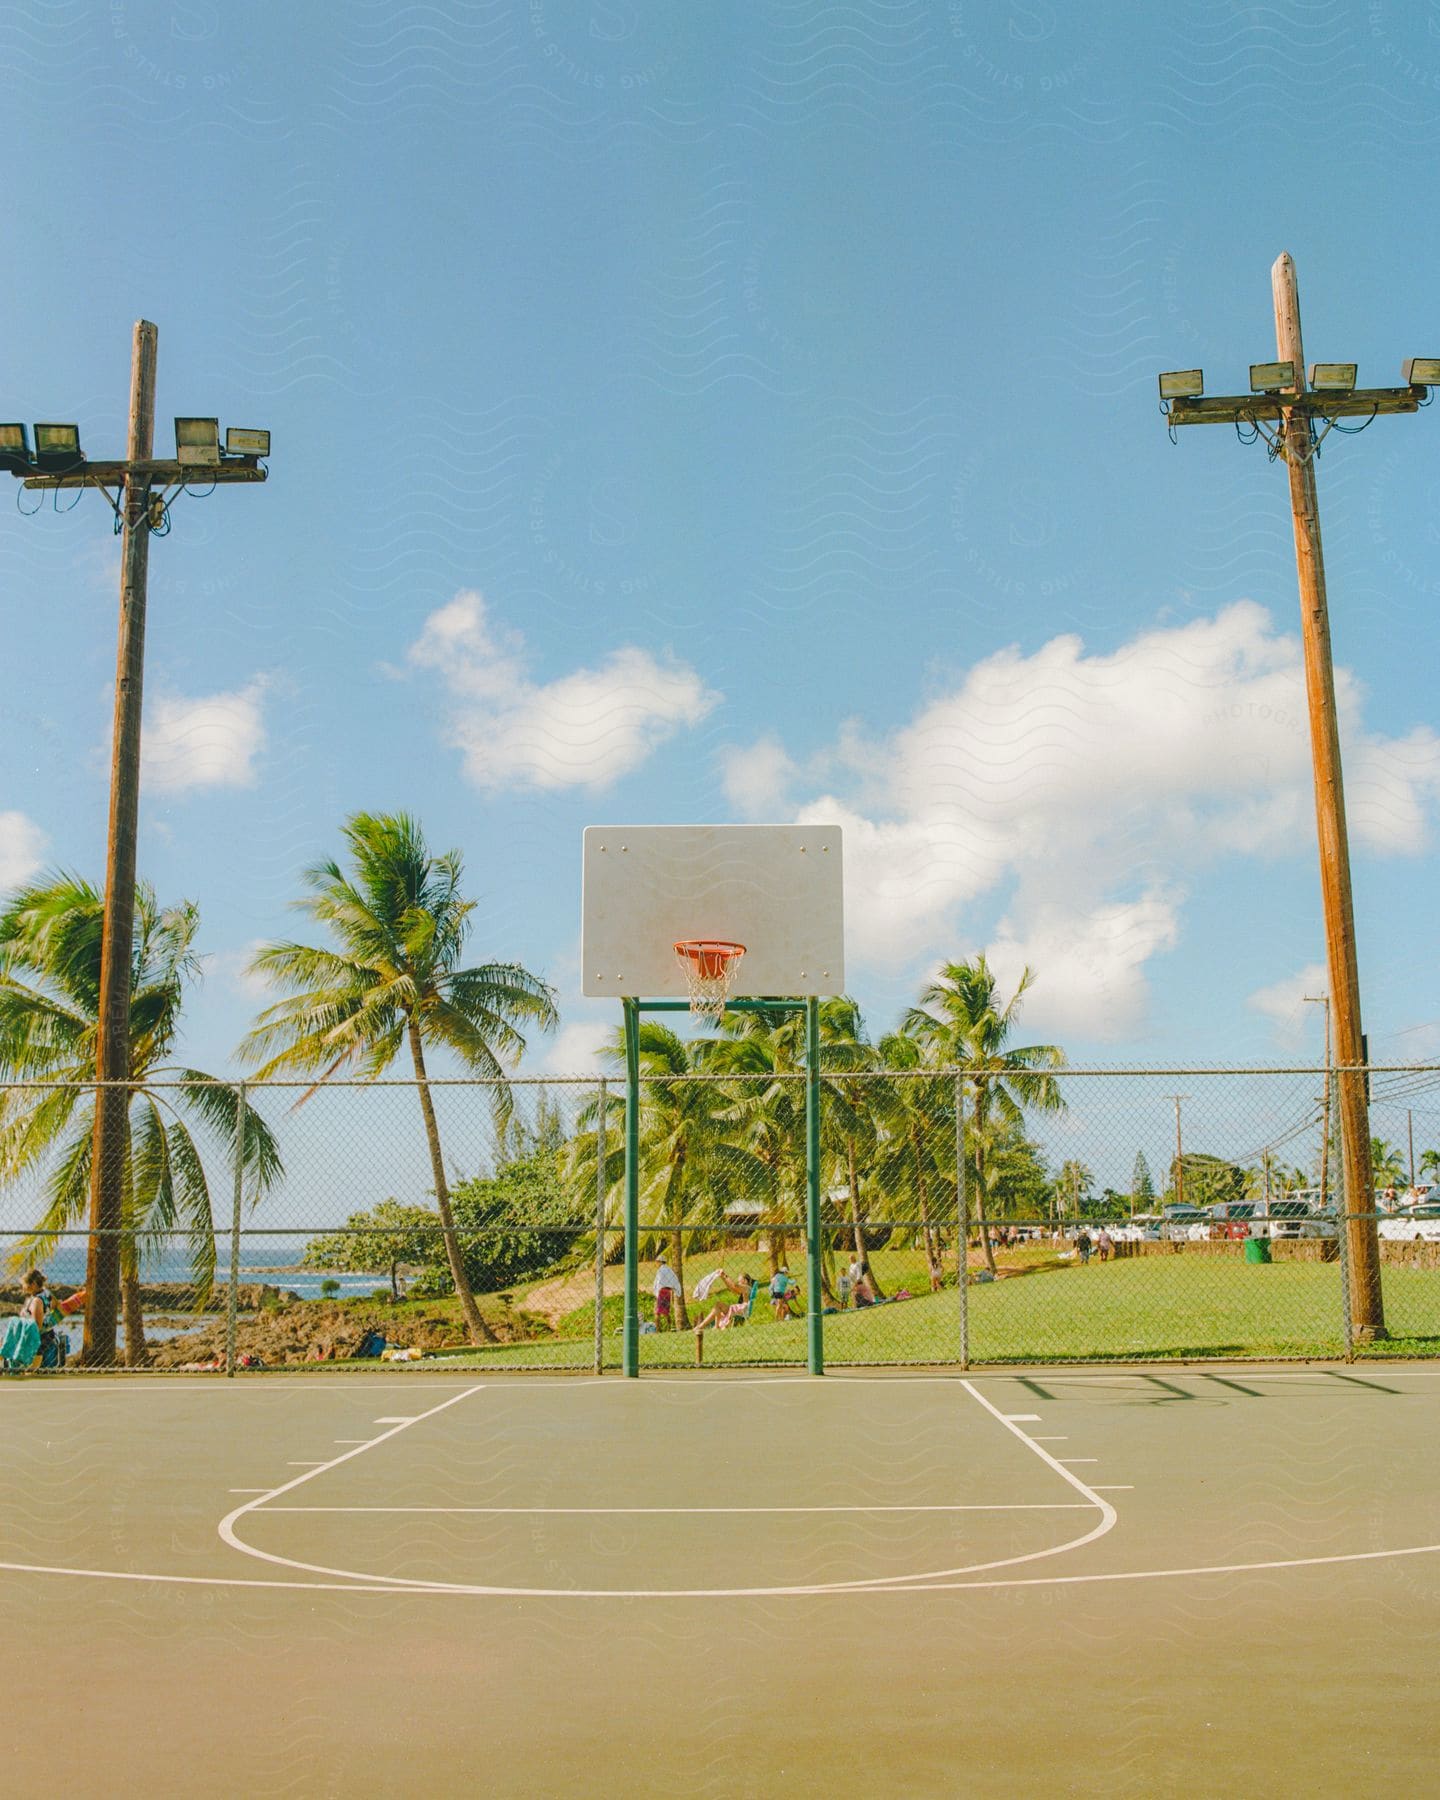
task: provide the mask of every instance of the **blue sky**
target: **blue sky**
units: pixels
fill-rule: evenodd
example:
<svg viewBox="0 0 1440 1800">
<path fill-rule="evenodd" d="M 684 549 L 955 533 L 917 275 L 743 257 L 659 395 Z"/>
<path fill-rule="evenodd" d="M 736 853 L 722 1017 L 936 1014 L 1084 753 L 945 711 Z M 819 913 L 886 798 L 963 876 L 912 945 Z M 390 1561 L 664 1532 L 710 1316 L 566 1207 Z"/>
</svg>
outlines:
<svg viewBox="0 0 1440 1800">
<path fill-rule="evenodd" d="M 259 1002 L 242 974 L 251 945 L 292 928 L 285 905 L 352 809 L 414 809 L 436 848 L 461 847 L 478 901 L 476 954 L 519 958 L 557 983 L 566 1025 L 531 1066 L 581 1072 L 613 1018 L 577 993 L 580 831 L 587 822 L 839 818 L 847 828 L 850 987 L 883 1031 L 938 960 L 987 948 L 1003 972 L 1038 971 L 1025 1026 L 1084 1062 L 1313 1058 L 1322 939 L 1285 476 L 1220 427 L 1165 441 L 1154 373 L 1202 363 L 1213 392 L 1243 388 L 1247 363 L 1274 355 L 1268 270 L 1281 249 L 1297 258 L 1309 355 L 1360 362 L 1362 382 L 1395 383 L 1402 356 L 1440 354 L 1436 250 L 1426 211 L 1440 131 L 1440 7 L 1387 0 L 1331 5 L 781 4 L 702 7 L 606 1 L 233 8 L 198 0 L 19 0 L 0 16 L 10 127 L 3 416 L 79 419 L 91 455 L 121 451 L 132 321 L 158 322 L 160 445 L 176 411 L 273 429 L 270 484 L 176 503 L 172 536 L 153 545 L 141 869 L 162 894 L 199 903 L 209 975 L 189 1017 L 189 1056 L 220 1070 Z M 1440 1049 L 1435 943 L 1440 425 L 1422 413 L 1327 446 L 1319 471 L 1346 747 L 1361 963 L 1373 1053 L 1404 1060 Z M 0 887 L 55 865 L 101 875 L 118 549 L 94 495 L 69 516 L 11 517 L 0 531 Z"/>
</svg>

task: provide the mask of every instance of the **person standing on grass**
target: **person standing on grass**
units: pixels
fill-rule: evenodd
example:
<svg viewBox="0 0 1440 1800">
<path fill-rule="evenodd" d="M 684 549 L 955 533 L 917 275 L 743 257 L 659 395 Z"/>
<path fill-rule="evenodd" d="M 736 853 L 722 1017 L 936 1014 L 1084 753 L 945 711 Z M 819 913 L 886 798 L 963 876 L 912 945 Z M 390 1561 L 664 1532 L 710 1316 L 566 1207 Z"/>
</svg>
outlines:
<svg viewBox="0 0 1440 1800">
<path fill-rule="evenodd" d="M 663 1252 L 658 1259 L 652 1290 L 655 1298 L 655 1322 L 657 1330 L 663 1330 L 673 1322 L 675 1298 L 683 1293 L 680 1282 Z"/>
<path fill-rule="evenodd" d="M 1106 1228 L 1102 1227 L 1097 1237 L 1097 1247 L 1099 1258 L 1102 1264 L 1109 1260 L 1113 1249 L 1113 1242 Z"/>
<path fill-rule="evenodd" d="M 1081 1265 L 1088 1264 L 1092 1247 L 1090 1238 L 1087 1231 L 1082 1228 L 1079 1233 L 1076 1242 L 1076 1247 Z"/>
</svg>

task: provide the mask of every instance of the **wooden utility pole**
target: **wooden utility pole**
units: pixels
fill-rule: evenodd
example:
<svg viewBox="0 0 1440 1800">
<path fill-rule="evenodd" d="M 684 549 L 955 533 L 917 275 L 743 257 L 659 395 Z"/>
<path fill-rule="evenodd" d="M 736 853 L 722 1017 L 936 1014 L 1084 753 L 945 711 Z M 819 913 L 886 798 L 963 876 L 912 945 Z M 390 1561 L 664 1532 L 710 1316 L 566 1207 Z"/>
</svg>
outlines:
<svg viewBox="0 0 1440 1800">
<path fill-rule="evenodd" d="M 1407 1126 L 1409 1177 L 1409 1184 L 1411 1189 L 1415 1189 L 1415 1165 L 1413 1131 L 1413 1110 L 1407 1107 Z"/>
<path fill-rule="evenodd" d="M 1378 417 L 1417 412 L 1440 384 L 1440 359 L 1412 359 L 1402 364 L 1403 387 L 1360 389 L 1354 364 L 1317 364 L 1312 386 L 1305 366 L 1295 268 L 1289 254 L 1281 254 L 1271 269 L 1278 363 L 1251 365 L 1251 394 L 1206 396 L 1202 370 L 1174 370 L 1160 376 L 1161 400 L 1172 436 L 1180 425 L 1230 424 L 1247 443 L 1264 439 L 1271 457 L 1283 460 L 1288 471 L 1302 612 L 1303 657 L 1310 724 L 1330 998 L 1334 1015 L 1333 1059 L 1348 1244 L 1348 1293 L 1353 1339 L 1363 1341 L 1384 1335 L 1359 984 L 1347 836 L 1314 458 L 1325 437 L 1343 420 L 1358 421 L 1350 430 L 1361 430 Z"/>
<path fill-rule="evenodd" d="M 158 331 L 143 319 L 134 326 L 127 456 L 124 460 L 90 460 L 78 448 L 78 427 L 48 427 L 71 432 L 73 445 L 58 456 L 38 440 L 32 455 L 23 426 L 0 427 L 9 434 L 0 456 L 0 469 L 19 478 L 28 490 L 96 487 L 106 494 L 123 535 L 107 855 L 96 1044 L 96 1093 L 91 1166 L 83 1362 L 104 1367 L 115 1360 L 127 1180 L 131 995 L 149 536 L 167 527 L 170 501 L 196 479 L 211 485 L 265 482 L 269 431 L 230 428 L 222 451 L 217 419 L 176 419 L 176 456 L 156 460 L 153 451 Z"/>
<path fill-rule="evenodd" d="M 83 1363 L 105 1365 L 114 1361 L 119 1299 L 129 1099 L 131 967 L 133 941 L 149 539 L 150 481 L 146 476 L 127 476 L 121 493 L 122 559 L 96 1063 L 97 1088 L 92 1156 Z M 134 326 L 127 462 L 146 462 L 152 458 L 158 333 L 155 324 L 141 320 Z"/>
<path fill-rule="evenodd" d="M 1336 1079 L 1349 1258 L 1351 1318 L 1354 1334 L 1362 1340 L 1384 1334 L 1384 1324 L 1371 1166 L 1370 1130 L 1363 1067 L 1365 1058 L 1351 878 L 1328 611 L 1314 459 L 1314 435 L 1310 417 L 1287 407 L 1284 430 L 1301 604 L 1303 654 L 1310 729 L 1334 1051 L 1340 1070 Z M 1284 252 L 1271 268 L 1278 360 L 1293 362 L 1292 396 L 1304 396 L 1307 386 L 1295 265 Z"/>
</svg>

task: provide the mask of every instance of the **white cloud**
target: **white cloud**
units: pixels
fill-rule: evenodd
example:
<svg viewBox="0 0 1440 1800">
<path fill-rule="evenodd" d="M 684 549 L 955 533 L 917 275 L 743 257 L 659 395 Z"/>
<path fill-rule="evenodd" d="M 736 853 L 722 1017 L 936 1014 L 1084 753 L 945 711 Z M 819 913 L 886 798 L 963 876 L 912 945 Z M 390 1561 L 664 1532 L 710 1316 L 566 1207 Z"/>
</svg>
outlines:
<svg viewBox="0 0 1440 1800">
<path fill-rule="evenodd" d="M 1006 906 L 993 951 L 1013 976 L 1027 959 L 1040 971 L 1032 1009 L 1096 1038 L 1132 1031 L 1144 1020 L 1148 961 L 1178 941 L 1183 892 L 1193 874 L 1225 857 L 1285 855 L 1315 841 L 1306 701 L 1298 637 L 1277 632 L 1263 607 L 1242 601 L 1205 620 L 1146 631 L 1111 653 L 1089 654 L 1078 635 L 1057 636 L 1028 656 L 1013 646 L 988 657 L 889 738 L 867 743 L 847 724 L 826 760 L 836 790 L 799 808 L 802 821 L 835 820 L 845 827 L 847 938 L 856 961 L 898 969 L 953 943 L 967 907 L 984 898 Z M 1390 740 L 1365 729 L 1360 684 L 1344 670 L 1336 672 L 1352 842 L 1383 854 L 1421 850 L 1440 785 L 1440 736 L 1426 726 Z M 763 739 L 738 767 L 757 781 L 782 766 L 783 748 Z"/>
<path fill-rule="evenodd" d="M 551 1039 L 542 1040 L 543 1047 L 533 1064 L 527 1060 L 521 1074 L 581 1075 L 597 1076 L 608 1071 L 599 1061 L 599 1052 L 615 1043 L 616 1020 L 580 1018 L 563 1023 Z"/>
<path fill-rule="evenodd" d="M 203 959 L 206 975 L 218 979 L 234 993 L 250 1000 L 272 1001 L 279 997 L 264 976 L 251 971 L 250 963 L 264 945 L 264 940 L 255 939 L 236 949 L 208 953 Z"/>
<path fill-rule="evenodd" d="M 796 765 L 777 738 L 766 735 L 747 748 L 730 747 L 721 752 L 721 771 L 723 788 L 730 806 L 744 818 L 760 820 L 777 817 L 785 810 L 791 784 L 797 772 Z"/>
<path fill-rule="evenodd" d="M 46 840 L 45 835 L 36 824 L 20 811 L 0 811 L 0 892 L 17 888 L 40 870 Z"/>
<path fill-rule="evenodd" d="M 142 739 L 143 778 L 149 787 L 175 792 L 204 787 L 253 785 L 255 778 L 254 760 L 266 744 L 262 704 L 267 684 L 262 676 L 233 692 L 191 698 L 160 696 L 148 704 Z"/>
<path fill-rule="evenodd" d="M 413 665 L 435 671 L 453 699 L 448 740 L 462 752 L 466 777 L 479 788 L 603 788 L 638 767 L 680 728 L 698 725 L 720 700 L 687 665 L 630 645 L 612 651 L 597 667 L 577 670 L 546 684 L 527 677 L 523 637 L 493 624 L 481 594 L 466 591 L 431 615 L 407 655 Z"/>
<path fill-rule="evenodd" d="M 1134 901 L 1115 901 L 1078 914 L 1058 905 L 1047 906 L 1020 928 L 1008 920 L 1001 923 L 989 955 L 1004 993 L 1013 992 L 1027 964 L 1041 977 L 1025 999 L 1027 1027 L 1061 1039 L 1068 1035 L 1108 1039 L 1135 1032 L 1143 1025 L 1149 999 L 1145 967 L 1154 954 L 1174 947 L 1179 938 L 1179 896 L 1153 888 Z"/>
<path fill-rule="evenodd" d="M 1290 976 L 1254 991 L 1247 998 L 1246 1005 L 1271 1020 L 1276 1041 L 1287 1046 L 1296 1046 L 1305 1038 L 1307 1025 L 1320 1022 L 1310 1015 L 1324 1011 L 1307 1006 L 1306 997 L 1328 994 L 1328 974 L 1324 964 L 1312 963 Z"/>
</svg>

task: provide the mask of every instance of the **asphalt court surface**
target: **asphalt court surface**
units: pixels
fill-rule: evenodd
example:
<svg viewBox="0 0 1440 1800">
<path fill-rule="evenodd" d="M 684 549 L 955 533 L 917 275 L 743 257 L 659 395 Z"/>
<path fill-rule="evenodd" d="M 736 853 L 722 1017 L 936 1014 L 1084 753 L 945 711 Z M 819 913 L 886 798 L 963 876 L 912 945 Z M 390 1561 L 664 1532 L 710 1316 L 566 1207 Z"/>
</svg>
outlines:
<svg viewBox="0 0 1440 1800">
<path fill-rule="evenodd" d="M 1351 1781 L 1415 1779 L 1440 1747 L 1427 1715 L 1411 1713 L 1404 1741 L 1328 1743 L 1353 1708 L 1384 1707 L 1382 1675 L 1400 1645 L 1411 1676 L 1440 1672 L 1440 1371 L 1415 1365 L 1257 1369 L 1224 1368 L 825 1377 L 707 1375 L 641 1379 L 308 1377 L 207 1382 L 77 1379 L 0 1383 L 5 1455 L 0 1557 L 12 1605 L 84 1622 L 104 1675 L 86 1707 L 98 1773 L 128 1754 L 150 1792 L 170 1792 L 133 1727 L 137 1685 L 204 1671 L 231 1711 L 204 1719 L 203 1743 L 232 1725 L 250 1750 L 269 1707 L 268 1781 L 318 1793 L 382 1774 L 394 1748 L 379 1721 L 429 1722 L 418 1756 L 389 1774 L 445 1793 L 456 1741 L 504 1742 L 518 1759 L 489 1791 L 611 1793 L 643 1776 L 648 1697 L 670 1693 L 675 1747 L 699 1758 L 691 1792 L 768 1792 L 750 1762 L 734 1767 L 723 1747 L 757 1707 L 794 1704 L 779 1763 L 826 1769 L 825 1791 L 1204 1793 L 1229 1756 L 1235 1792 L 1352 1792 Z M 74 1712 L 27 1666 L 10 1674 L 37 1728 L 73 1733 Z M 958 1778 L 956 1720 L 1005 1752 Z M 1036 1682 L 1048 1683 L 1037 1719 L 1065 1729 L 1013 1738 Z"/>
</svg>

